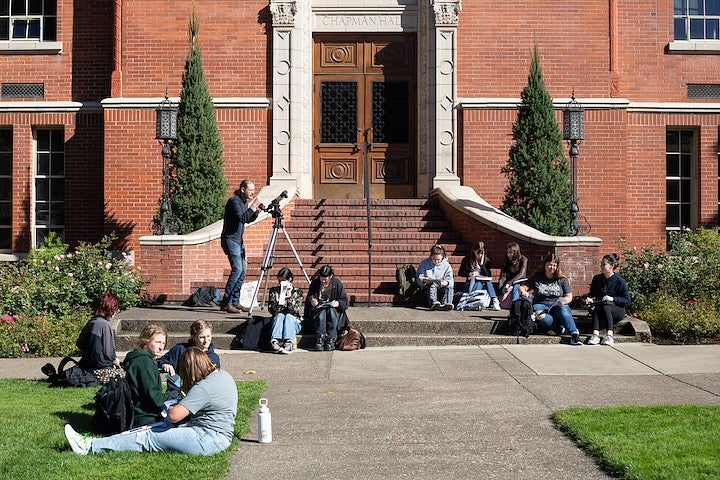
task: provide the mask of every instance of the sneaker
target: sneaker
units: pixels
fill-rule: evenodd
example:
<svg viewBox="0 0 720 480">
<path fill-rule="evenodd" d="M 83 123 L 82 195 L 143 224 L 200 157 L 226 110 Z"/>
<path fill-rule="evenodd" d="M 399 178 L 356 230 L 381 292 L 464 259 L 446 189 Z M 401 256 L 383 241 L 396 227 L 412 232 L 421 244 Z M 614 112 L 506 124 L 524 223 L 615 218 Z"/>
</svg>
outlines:
<svg viewBox="0 0 720 480">
<path fill-rule="evenodd" d="M 273 338 L 270 342 L 270 343 L 272 350 L 276 353 L 281 353 L 282 349 L 283 349 L 280 344 L 278 340 Z"/>
<path fill-rule="evenodd" d="M 93 438 L 86 435 L 82 435 L 78 433 L 74 430 L 70 424 L 65 424 L 65 435 L 72 449 L 76 454 L 83 455 L 87 455 L 90 451 L 93 439 Z"/>
<path fill-rule="evenodd" d="M 288 354 L 292 352 L 293 348 L 293 342 L 290 340 L 286 340 L 284 343 L 282 353 L 284 353 Z"/>
<path fill-rule="evenodd" d="M 435 311 L 441 309 L 442 305 L 439 301 L 434 301 L 431 307 L 430 306 L 430 310 Z"/>
<path fill-rule="evenodd" d="M 498 299 L 496 297 L 491 299 L 491 303 L 490 310 L 493 310 L 498 311 L 501 309 L 499 303 Z"/>
<path fill-rule="evenodd" d="M 600 338 L 598 335 L 594 334 L 593 333 L 588 341 L 589 346 L 590 345 L 597 345 L 599 344 L 601 339 Z"/>
<path fill-rule="evenodd" d="M 445 303 L 440 306 L 439 310 L 444 311 L 448 311 L 453 310 L 453 306 L 454 307 L 452 303 Z"/>
<path fill-rule="evenodd" d="M 570 345 L 575 346 L 582 346 L 583 344 L 582 339 L 581 341 L 579 333 L 573 333 L 571 336 Z"/>
<path fill-rule="evenodd" d="M 335 347 L 335 342 L 331 340 L 327 339 L 324 346 L 325 351 L 330 351 L 330 352 L 334 351 Z"/>
<path fill-rule="evenodd" d="M 610 346 L 614 346 L 614 340 L 613 336 L 607 336 L 602 340 L 601 344 L 604 345 Z"/>
<path fill-rule="evenodd" d="M 316 338 L 315 350 L 318 351 L 323 351 L 324 347 L 324 341 L 322 337 L 317 337 L 319 338 Z"/>
</svg>

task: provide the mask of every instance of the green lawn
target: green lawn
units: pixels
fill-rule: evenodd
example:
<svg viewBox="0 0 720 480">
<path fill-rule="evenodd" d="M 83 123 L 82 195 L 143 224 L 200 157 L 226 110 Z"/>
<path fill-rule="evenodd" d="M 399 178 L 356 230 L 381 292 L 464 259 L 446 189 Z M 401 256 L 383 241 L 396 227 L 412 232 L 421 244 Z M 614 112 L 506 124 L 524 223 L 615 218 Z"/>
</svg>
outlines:
<svg viewBox="0 0 720 480">
<path fill-rule="evenodd" d="M 98 455 L 79 456 L 71 451 L 63 432 L 64 424 L 69 423 L 80 432 L 89 432 L 94 406 L 94 396 L 96 388 L 57 389 L 44 382 L 21 380 L 0 380 L 0 478 L 17 480 L 39 478 L 46 480 L 77 479 L 159 480 L 185 478 L 219 479 L 228 472 L 230 455 L 237 446 L 240 437 L 248 431 L 248 421 L 257 409 L 258 401 L 266 387 L 264 381 L 238 382 L 239 400 L 234 442 L 230 448 L 220 454 L 208 457 L 165 453 L 114 453 Z"/>
<path fill-rule="evenodd" d="M 575 408 L 556 412 L 553 417 L 559 429 L 565 432 L 598 461 L 606 471 L 622 478 L 636 480 L 676 479 L 681 480 L 720 479 L 720 406 L 631 406 L 624 407 L 592 409 L 588 408 Z"/>
</svg>

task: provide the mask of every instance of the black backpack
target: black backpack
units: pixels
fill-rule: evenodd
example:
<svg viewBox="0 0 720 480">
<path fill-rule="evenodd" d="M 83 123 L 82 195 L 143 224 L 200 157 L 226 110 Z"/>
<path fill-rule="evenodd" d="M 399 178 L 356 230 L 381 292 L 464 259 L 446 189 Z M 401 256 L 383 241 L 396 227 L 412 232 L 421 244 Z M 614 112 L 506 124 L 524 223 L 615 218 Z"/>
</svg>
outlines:
<svg viewBox="0 0 720 480">
<path fill-rule="evenodd" d="M 520 298 L 511 303 L 510 313 L 508 321 L 508 335 L 525 336 L 526 338 L 535 331 L 535 323 L 532 317 L 532 306 L 529 300 L 524 298 Z"/>
<path fill-rule="evenodd" d="M 95 394 L 95 413 L 93 417 L 93 427 L 96 432 L 106 435 L 110 435 L 131 429 L 134 419 L 134 409 L 131 391 L 128 383 L 124 378 L 118 377 L 113 377 Z"/>
<path fill-rule="evenodd" d="M 188 298 L 184 304 L 186 306 L 216 306 L 220 299 L 220 290 L 216 287 L 205 285 L 196 289 L 196 291 Z"/>
<path fill-rule="evenodd" d="M 416 281 L 416 269 L 412 265 L 406 264 L 396 268 L 396 283 L 398 294 L 404 301 L 419 291 L 420 288 Z"/>
<path fill-rule="evenodd" d="M 42 367 L 41 371 L 47 375 L 52 386 L 57 387 L 94 387 L 100 385 L 100 383 L 95 375 L 91 372 L 84 370 L 72 357 L 64 357 L 59 364 L 57 371 L 53 365 L 49 363 Z M 68 364 L 72 362 L 73 366 L 67 368 Z"/>
</svg>

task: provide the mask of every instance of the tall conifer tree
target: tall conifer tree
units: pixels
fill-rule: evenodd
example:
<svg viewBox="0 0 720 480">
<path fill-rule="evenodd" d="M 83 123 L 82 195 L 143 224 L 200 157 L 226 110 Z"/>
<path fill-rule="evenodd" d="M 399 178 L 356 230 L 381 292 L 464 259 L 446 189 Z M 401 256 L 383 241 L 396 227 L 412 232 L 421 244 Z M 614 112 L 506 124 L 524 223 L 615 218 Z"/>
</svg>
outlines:
<svg viewBox="0 0 720 480">
<path fill-rule="evenodd" d="M 190 51 L 185 63 L 177 123 L 177 149 L 173 159 L 173 174 L 171 183 L 173 219 L 180 233 L 188 233 L 208 225 L 222 218 L 227 192 L 227 183 L 224 176 L 223 147 L 215 115 L 215 108 L 207 86 L 203 68 L 201 51 L 198 39 L 199 22 L 194 10 L 189 23 Z"/>
<path fill-rule="evenodd" d="M 501 169 L 508 179 L 504 200 L 501 209 L 518 220 L 548 234 L 555 235 L 568 235 L 570 221 L 571 187 L 569 183 L 569 165 L 562 146 L 562 137 L 555 115 L 552 99 L 545 88 L 537 44 L 535 44 L 527 85 L 522 92 L 517 120 L 513 126 L 513 144 L 510 149 L 508 163 Z"/>
</svg>

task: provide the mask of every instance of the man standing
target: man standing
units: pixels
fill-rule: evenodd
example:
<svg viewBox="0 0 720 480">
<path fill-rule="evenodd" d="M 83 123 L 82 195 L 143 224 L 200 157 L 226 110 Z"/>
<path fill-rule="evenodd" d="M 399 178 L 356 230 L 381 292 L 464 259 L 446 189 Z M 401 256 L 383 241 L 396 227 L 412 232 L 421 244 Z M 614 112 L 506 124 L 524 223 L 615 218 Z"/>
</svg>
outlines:
<svg viewBox="0 0 720 480">
<path fill-rule="evenodd" d="M 226 284 L 223 298 L 220 304 L 220 309 L 230 313 L 239 313 L 243 311 L 240 306 L 240 291 L 245 278 L 246 268 L 246 262 L 243 238 L 245 224 L 253 221 L 257 218 L 259 211 L 263 206 L 255 196 L 255 185 L 248 179 L 241 181 L 239 188 L 227 202 L 225 207 L 223 228 L 221 236 L 221 244 L 223 251 L 228 257 L 231 267 L 231 272 Z"/>
</svg>

